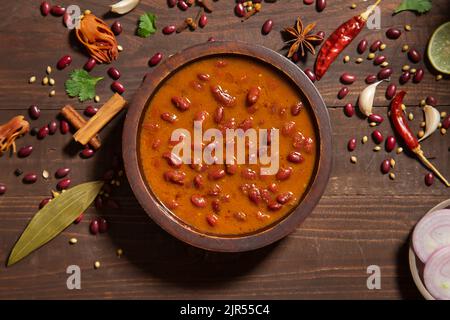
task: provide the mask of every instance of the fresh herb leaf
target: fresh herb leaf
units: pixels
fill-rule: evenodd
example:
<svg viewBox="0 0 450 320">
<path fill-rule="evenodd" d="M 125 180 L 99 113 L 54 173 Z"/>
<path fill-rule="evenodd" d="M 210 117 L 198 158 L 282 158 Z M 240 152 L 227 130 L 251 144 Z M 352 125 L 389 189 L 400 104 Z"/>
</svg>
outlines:
<svg viewBox="0 0 450 320">
<path fill-rule="evenodd" d="M 60 194 L 36 213 L 24 231 L 15 245 L 8 259 L 7 266 L 13 265 L 25 257 L 29 254 L 54 238 L 73 222 L 78 216 L 88 208 L 100 191 L 103 185 L 103 181 L 95 181 L 81 184 L 69 189 L 65 192 Z"/>
<path fill-rule="evenodd" d="M 421 14 L 429 11 L 432 7 L 432 5 L 431 0 L 403 0 L 403 2 L 395 9 L 394 14 L 407 10 L 417 12 Z"/>
<path fill-rule="evenodd" d="M 145 38 L 155 33 L 157 29 L 156 26 L 156 20 L 157 18 L 155 14 L 148 12 L 139 17 L 139 26 L 137 31 L 137 35 L 141 37 Z"/>
<path fill-rule="evenodd" d="M 104 78 L 102 77 L 91 77 L 88 72 L 82 69 L 75 69 L 70 74 L 70 78 L 65 82 L 65 86 L 67 94 L 71 97 L 78 97 L 80 101 L 83 101 L 94 98 L 96 94 L 95 89 L 96 83 Z"/>
</svg>

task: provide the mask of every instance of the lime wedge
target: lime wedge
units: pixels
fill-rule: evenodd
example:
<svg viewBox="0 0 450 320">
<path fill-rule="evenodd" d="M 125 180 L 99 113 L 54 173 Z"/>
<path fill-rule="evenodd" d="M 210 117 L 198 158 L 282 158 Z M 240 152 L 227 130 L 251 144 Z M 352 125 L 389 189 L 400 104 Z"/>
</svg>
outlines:
<svg viewBox="0 0 450 320">
<path fill-rule="evenodd" d="M 429 42 L 427 53 L 429 60 L 434 68 L 438 71 L 445 74 L 450 74 L 450 21 L 443 24 L 436 29 L 432 35 Z"/>
</svg>

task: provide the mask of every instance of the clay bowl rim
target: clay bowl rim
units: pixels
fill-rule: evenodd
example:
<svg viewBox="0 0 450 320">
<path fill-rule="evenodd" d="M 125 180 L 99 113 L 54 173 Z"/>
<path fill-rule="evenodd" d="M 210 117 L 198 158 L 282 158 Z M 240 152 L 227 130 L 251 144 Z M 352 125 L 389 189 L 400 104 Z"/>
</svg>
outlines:
<svg viewBox="0 0 450 320">
<path fill-rule="evenodd" d="M 161 227 L 176 238 L 194 246 L 207 250 L 221 252 L 239 252 L 252 250 L 266 246 L 283 238 L 294 231 L 312 211 L 324 193 L 331 171 L 332 159 L 331 124 L 328 112 L 325 104 L 317 89 L 301 69 L 285 57 L 270 49 L 261 46 L 232 41 L 216 41 L 201 44 L 185 49 L 166 59 L 145 76 L 128 109 L 122 136 L 124 165 L 128 180 L 136 198 L 148 215 Z M 165 79 L 182 67 L 197 60 L 211 56 L 228 56 L 226 55 L 243 56 L 256 59 L 276 69 L 296 85 L 308 101 L 315 123 L 319 141 L 315 172 L 308 189 L 299 203 L 289 214 L 269 227 L 255 233 L 238 236 L 221 236 L 202 233 L 194 229 L 176 217 L 164 206 L 157 200 L 141 173 L 139 161 L 138 141 L 140 124 L 148 103 Z"/>
</svg>

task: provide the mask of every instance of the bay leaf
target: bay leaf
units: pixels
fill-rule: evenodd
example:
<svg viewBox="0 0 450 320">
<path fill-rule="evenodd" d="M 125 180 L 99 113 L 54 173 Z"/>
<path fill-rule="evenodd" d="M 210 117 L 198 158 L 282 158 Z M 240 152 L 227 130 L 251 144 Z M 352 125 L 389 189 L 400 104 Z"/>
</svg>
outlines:
<svg viewBox="0 0 450 320">
<path fill-rule="evenodd" d="M 35 250 L 42 246 L 54 238 L 73 222 L 76 218 L 88 208 L 100 191 L 103 185 L 103 181 L 94 181 L 81 184 L 69 189 L 58 196 L 51 201 L 36 213 L 22 234 L 12 250 L 7 263 L 7 266 L 13 265 Z"/>
</svg>

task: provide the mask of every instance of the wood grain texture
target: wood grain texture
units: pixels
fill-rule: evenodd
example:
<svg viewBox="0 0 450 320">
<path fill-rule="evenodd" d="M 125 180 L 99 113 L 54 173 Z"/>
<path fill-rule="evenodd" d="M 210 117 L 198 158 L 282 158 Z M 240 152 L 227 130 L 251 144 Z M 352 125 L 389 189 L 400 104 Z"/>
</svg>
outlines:
<svg viewBox="0 0 450 320">
<path fill-rule="evenodd" d="M 181 243 L 156 226 L 141 209 L 124 179 L 112 196 L 120 202 L 120 209 L 110 209 L 99 212 L 91 208 L 81 224 L 71 226 L 55 240 L 11 268 L 3 267 L 11 248 L 37 209 L 38 203 L 56 187 L 56 178 L 45 181 L 41 178 L 35 185 L 23 185 L 13 173 L 16 168 L 40 173 L 45 169 L 52 173 L 61 166 L 70 166 L 73 184 L 98 179 L 109 166 L 112 155 L 120 153 L 123 113 L 101 132 L 102 147 L 92 159 L 83 160 L 78 156 L 79 148 L 68 135 L 56 134 L 38 142 L 35 137 L 27 136 L 18 141 L 18 146 L 33 144 L 35 149 L 29 158 L 21 159 L 4 155 L 0 160 L 0 182 L 8 185 L 8 192 L 0 198 L 0 299 L 113 298 L 138 299 L 242 298 L 295 299 L 311 298 L 382 299 L 420 298 L 409 273 L 407 255 L 409 235 L 416 222 L 430 208 L 449 197 L 450 191 L 437 181 L 429 188 L 422 182 L 426 171 L 411 155 L 371 151 L 375 143 L 359 144 L 354 153 L 358 158 L 358 164 L 351 164 L 346 146 L 348 139 L 352 137 L 359 139 L 373 131 L 362 118 L 346 118 L 341 107 L 348 102 L 354 102 L 367 74 L 376 72 L 377 68 L 365 60 L 361 65 L 342 63 L 342 57 L 347 54 L 356 59 L 356 43 L 352 43 L 317 85 L 328 106 L 333 128 L 333 170 L 326 192 L 311 216 L 290 236 L 271 246 L 252 252 L 236 254 L 220 254 L 203 251 Z M 63 27 L 60 18 L 40 16 L 38 2 L 16 1 L 0 4 L 0 119 L 2 123 L 18 113 L 25 114 L 29 104 L 37 103 L 43 110 L 42 117 L 31 124 L 40 127 L 56 117 L 58 109 L 69 102 L 81 111 L 87 104 L 65 97 L 63 83 L 70 69 L 82 66 L 87 59 Z M 366 2 L 357 1 L 357 10 L 350 10 L 351 1 L 330 1 L 324 12 L 320 13 L 296 0 L 282 0 L 274 4 L 264 3 L 262 12 L 243 23 L 232 14 L 233 6 L 230 1 L 221 0 L 215 4 L 216 10 L 209 17 L 209 24 L 202 30 L 167 36 L 160 33 L 144 40 L 134 35 L 139 14 L 148 11 L 158 14 L 158 28 L 178 22 L 195 11 L 182 12 L 175 8 L 169 10 L 163 0 L 143 0 L 136 10 L 120 18 L 125 32 L 117 38 L 124 49 L 115 65 L 122 73 L 121 81 L 126 87 L 125 99 L 131 99 L 145 73 L 151 71 L 146 62 L 156 51 L 167 56 L 213 36 L 218 39 L 239 40 L 260 44 L 281 52 L 283 44 L 279 31 L 285 26 L 293 24 L 298 14 L 307 22 L 317 21 L 317 29 L 329 33 L 339 24 L 366 7 Z M 450 3 L 444 0 L 434 0 L 431 13 L 418 17 L 408 11 L 392 17 L 391 13 L 399 1 L 384 1 L 382 8 L 382 30 L 364 30 L 361 36 L 369 40 L 384 39 L 388 46 L 385 53 L 398 78 L 401 66 L 408 61 L 400 49 L 404 43 L 423 51 L 430 35 L 436 26 L 449 19 Z M 437 97 L 440 111 L 450 112 L 450 96 L 448 80 L 436 82 L 428 69 L 424 81 L 418 85 L 406 84 L 408 110 L 416 115 L 411 127 L 416 131 L 423 116 L 417 101 L 429 95 Z M 423 143 L 425 151 L 444 174 L 450 176 L 450 137 L 437 133 Z M 50 87 L 26 83 L 31 74 L 43 78 L 47 64 L 54 66 L 59 57 L 69 53 L 75 57 L 71 67 L 63 71 L 54 71 L 57 95 L 49 99 Z M 350 87 L 350 96 L 341 102 L 336 97 L 340 85 L 338 78 L 343 71 L 354 72 L 359 80 Z M 65 269 L 73 263 L 82 268 L 82 290 L 67 290 Z M 110 233 L 97 236 L 89 235 L 89 219 L 98 215 L 104 216 L 110 223 Z M 379 265 L 382 273 L 382 290 L 368 290 L 366 267 L 373 264 Z M 92 74 L 106 77 L 97 88 L 104 102 L 111 94 L 110 81 L 105 72 L 108 66 L 96 66 Z M 378 171 L 381 161 L 391 156 L 396 159 L 396 180 L 392 181 Z M 76 1 L 80 6 L 102 16 L 107 13 L 109 1 Z M 414 28 L 396 41 L 385 40 L 384 31 L 392 25 L 402 29 L 407 22 Z M 260 34 L 262 23 L 269 17 L 275 21 L 274 29 L 267 37 Z M 377 112 L 385 116 L 388 103 L 380 94 L 376 96 Z M 379 128 L 385 135 L 392 134 L 390 123 L 386 120 Z M 302 69 L 313 66 L 313 59 L 298 63 Z M 77 237 L 79 241 L 74 247 L 67 244 L 70 237 Z M 103 266 L 95 271 L 92 264 L 97 259 Z M 125 251 L 120 259 L 115 252 L 118 247 Z M 117 18 L 108 14 L 105 21 L 111 23 Z"/>
</svg>

